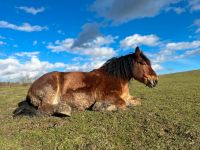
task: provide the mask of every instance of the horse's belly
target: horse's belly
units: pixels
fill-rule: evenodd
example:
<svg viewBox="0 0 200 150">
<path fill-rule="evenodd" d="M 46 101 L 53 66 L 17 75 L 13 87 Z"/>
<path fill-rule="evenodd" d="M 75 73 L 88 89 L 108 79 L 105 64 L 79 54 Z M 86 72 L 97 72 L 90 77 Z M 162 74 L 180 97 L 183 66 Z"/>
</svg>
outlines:
<svg viewBox="0 0 200 150">
<path fill-rule="evenodd" d="M 61 99 L 61 102 L 68 103 L 66 104 L 70 105 L 73 110 L 84 110 L 88 108 L 93 104 L 94 104 L 95 101 L 93 97 L 92 99 L 92 95 L 91 97 L 90 94 L 82 92 L 70 92 L 65 94 L 64 94 Z"/>
</svg>

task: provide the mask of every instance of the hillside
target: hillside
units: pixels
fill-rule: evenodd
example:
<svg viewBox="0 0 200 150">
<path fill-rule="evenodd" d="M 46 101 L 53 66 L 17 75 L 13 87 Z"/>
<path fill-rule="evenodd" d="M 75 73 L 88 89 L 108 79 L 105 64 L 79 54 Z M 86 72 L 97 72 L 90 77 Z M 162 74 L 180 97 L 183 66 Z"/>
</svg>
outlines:
<svg viewBox="0 0 200 150">
<path fill-rule="evenodd" d="M 166 75 L 159 76 L 159 83 L 157 87 L 153 89 L 147 88 L 142 84 L 135 81 L 132 81 L 130 85 L 130 90 L 131 94 L 142 99 L 142 106 L 132 108 L 126 111 L 110 112 L 98 112 L 88 111 L 75 113 L 72 117 L 62 118 L 53 117 L 41 118 L 29 118 L 25 117 L 21 118 L 13 119 L 11 115 L 17 104 L 20 101 L 25 97 L 28 87 L 26 86 L 0 87 L 0 149 L 20 149 L 31 150 L 46 149 L 48 150 L 59 149 L 118 149 L 122 150 L 133 149 L 200 149 L 200 70 L 188 72 Z"/>
</svg>

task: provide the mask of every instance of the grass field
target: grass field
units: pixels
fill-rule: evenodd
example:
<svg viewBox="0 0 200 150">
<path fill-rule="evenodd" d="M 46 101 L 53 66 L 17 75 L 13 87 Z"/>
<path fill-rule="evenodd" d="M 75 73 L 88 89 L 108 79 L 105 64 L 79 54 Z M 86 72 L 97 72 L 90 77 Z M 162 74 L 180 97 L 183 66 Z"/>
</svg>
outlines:
<svg viewBox="0 0 200 150">
<path fill-rule="evenodd" d="M 104 150 L 117 149 L 121 150 L 136 149 L 138 150 L 143 149 L 168 149 L 195 150 L 200 149 L 200 71 L 191 71 L 193 72 L 180 73 L 161 76 L 159 78 L 159 83 L 157 87 L 153 89 L 148 88 L 141 84 L 135 81 L 131 82 L 130 87 L 131 94 L 142 99 L 142 106 L 131 108 L 130 110 L 114 112 L 94 112 L 90 111 L 80 112 L 73 114 L 72 117 L 62 118 L 53 117 L 41 118 L 28 118 L 26 117 L 14 119 L 12 117 L 12 112 L 16 107 L 18 102 L 24 99 L 27 91 L 28 87 L 19 86 L 13 87 L 0 87 L 0 150 L 16 150 L 20 149 L 29 150 L 37 150 L 44 149 L 48 150 L 61 149 L 71 150 L 69 149 L 100 149 Z"/>
</svg>

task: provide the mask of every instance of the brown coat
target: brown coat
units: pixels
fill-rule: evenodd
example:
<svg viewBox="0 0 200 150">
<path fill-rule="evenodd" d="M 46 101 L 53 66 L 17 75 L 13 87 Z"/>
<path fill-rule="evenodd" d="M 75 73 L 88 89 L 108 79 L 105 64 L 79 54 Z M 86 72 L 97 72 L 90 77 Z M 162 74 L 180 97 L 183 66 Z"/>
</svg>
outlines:
<svg viewBox="0 0 200 150">
<path fill-rule="evenodd" d="M 42 114 L 47 114 L 51 115 L 57 113 L 68 115 L 70 115 L 72 111 L 89 109 L 98 110 L 104 109 L 109 110 L 115 110 L 119 108 L 125 109 L 129 105 L 136 105 L 141 103 L 130 95 L 128 85 L 130 79 L 134 78 L 150 87 L 154 87 L 157 83 L 157 76 L 151 67 L 150 61 L 148 59 L 137 47 L 135 53 L 124 56 L 117 58 L 113 58 L 107 61 L 103 66 L 98 69 L 94 70 L 90 72 L 54 72 L 48 73 L 44 75 L 35 81 L 31 86 L 28 92 L 26 101 L 39 111 Z"/>
</svg>

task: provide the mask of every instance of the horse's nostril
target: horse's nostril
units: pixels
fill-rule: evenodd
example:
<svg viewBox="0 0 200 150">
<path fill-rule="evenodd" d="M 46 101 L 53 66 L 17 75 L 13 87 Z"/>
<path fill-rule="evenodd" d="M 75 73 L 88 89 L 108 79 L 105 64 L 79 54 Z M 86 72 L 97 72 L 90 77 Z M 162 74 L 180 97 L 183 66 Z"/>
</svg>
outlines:
<svg viewBox="0 0 200 150">
<path fill-rule="evenodd" d="M 147 79 L 147 83 L 144 83 L 148 86 L 151 87 L 151 88 L 156 86 L 158 82 L 159 81 L 152 79 Z"/>
<path fill-rule="evenodd" d="M 158 82 L 158 80 L 155 80 L 155 84 L 159 83 Z"/>
<path fill-rule="evenodd" d="M 159 80 L 154 80 L 154 87 L 157 85 L 158 81 Z"/>
</svg>

